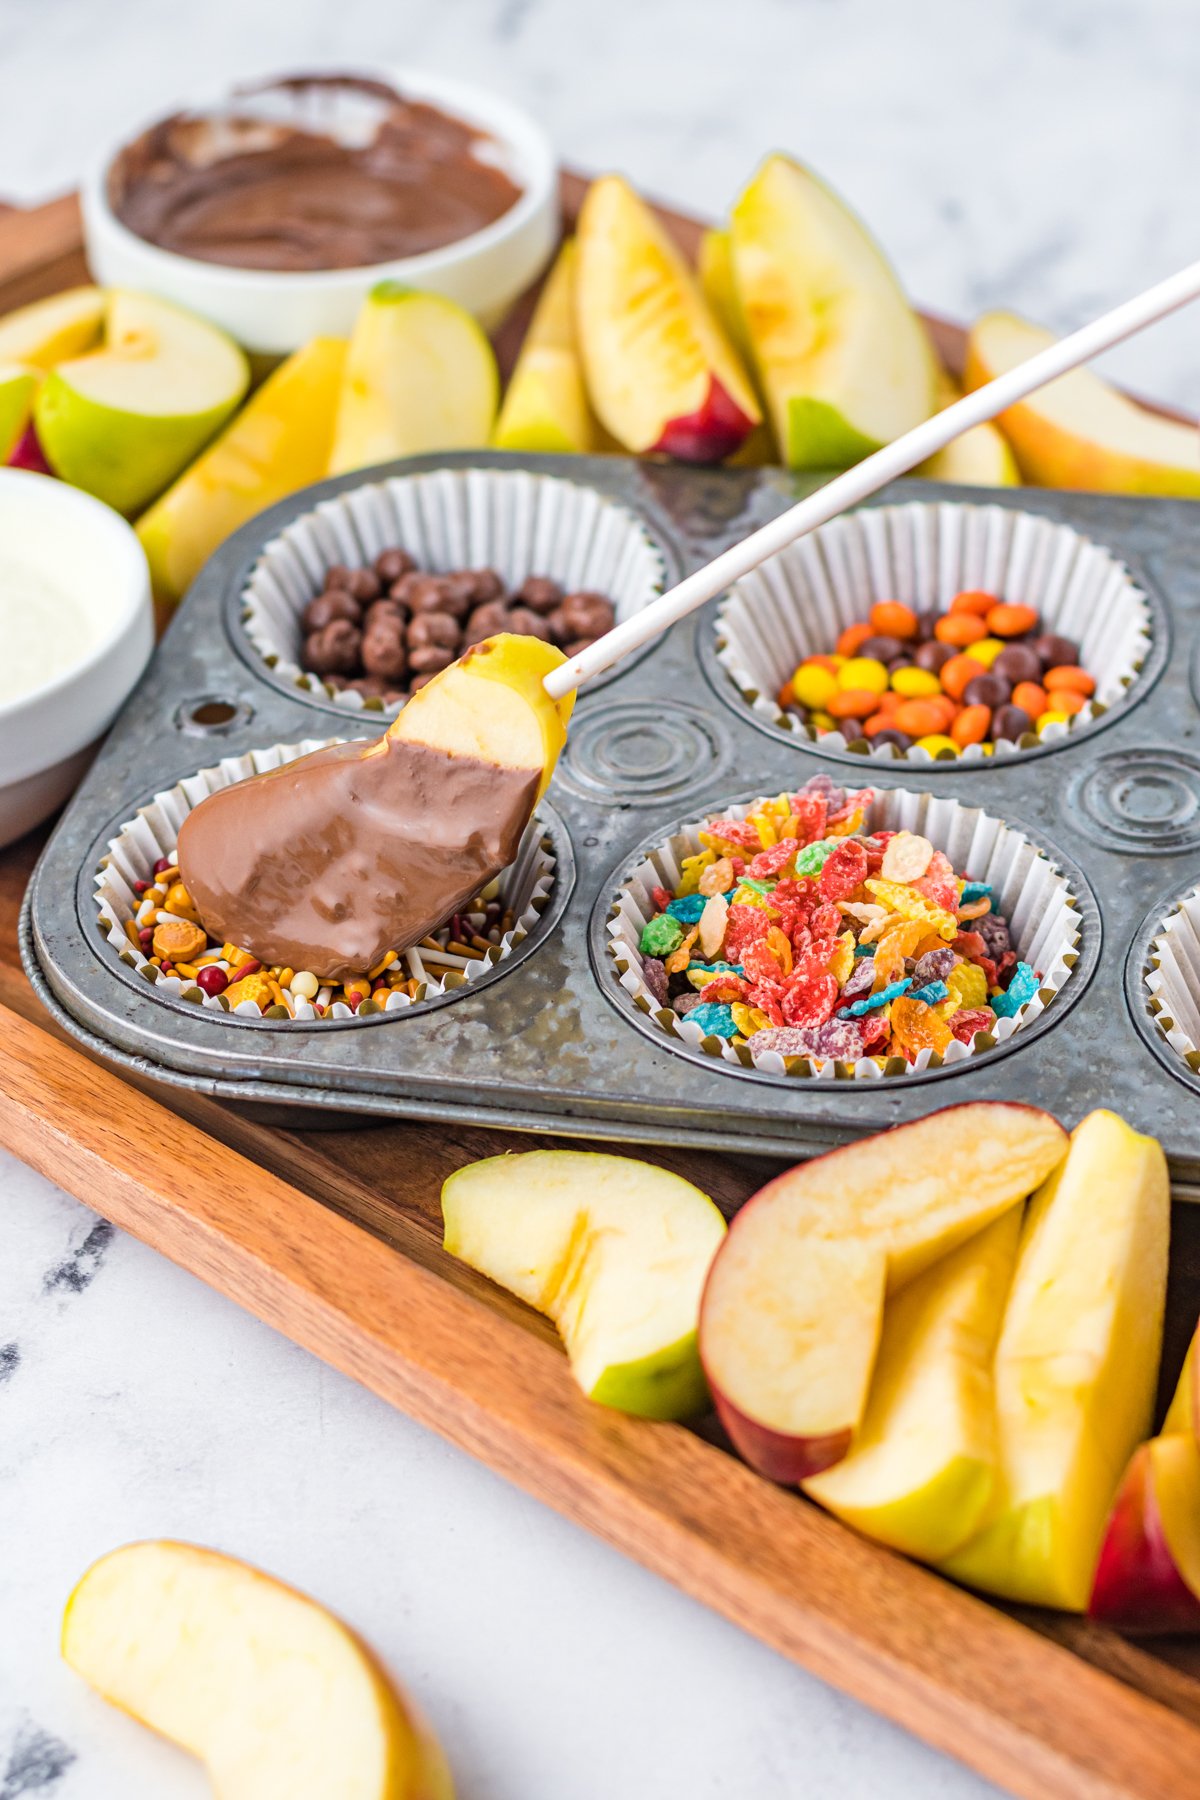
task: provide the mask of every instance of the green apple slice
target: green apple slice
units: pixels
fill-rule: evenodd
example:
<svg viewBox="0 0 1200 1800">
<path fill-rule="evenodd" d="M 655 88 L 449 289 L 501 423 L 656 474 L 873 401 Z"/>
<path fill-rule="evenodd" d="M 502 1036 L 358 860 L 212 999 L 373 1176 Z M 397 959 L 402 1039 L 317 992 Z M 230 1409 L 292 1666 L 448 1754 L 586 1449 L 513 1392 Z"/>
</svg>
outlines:
<svg viewBox="0 0 1200 1800">
<path fill-rule="evenodd" d="M 6 463 L 24 432 L 32 414 L 34 399 L 43 374 L 39 368 L 21 364 L 2 364 L 0 368 L 0 464 Z"/>
<path fill-rule="evenodd" d="M 971 1534 L 991 1493 L 996 1463 L 992 1362 L 1015 1261 L 1022 1214 L 1015 1207 L 918 1277 L 886 1304 L 883 1329 L 866 1411 L 846 1458 L 802 1485 L 812 1498 L 865 1534 L 913 1556 L 935 1561 L 950 1554 Z"/>
<path fill-rule="evenodd" d="M 91 348 L 100 337 L 106 306 L 105 293 L 98 287 L 89 285 L 74 288 L 19 308 L 0 318 L 0 362 L 32 364 L 46 371 L 65 358 L 74 357 Z"/>
<path fill-rule="evenodd" d="M 437 451 L 483 447 L 491 441 L 499 398 L 499 376 L 492 348 L 477 321 L 462 307 L 441 295 L 414 290 L 392 280 L 376 284 L 361 308 L 350 343 L 329 472 L 340 473 L 399 458 Z"/>
<path fill-rule="evenodd" d="M 309 1598 L 241 1562 L 190 1544 L 154 1541 L 130 1544 L 108 1554 L 87 1571 L 69 1598 L 63 1622 L 62 1651 L 66 1662 L 107 1700 L 202 1760 L 221 1800 L 453 1800 L 452 1782 L 443 1754 L 420 1714 L 390 1681 L 365 1645 L 345 1625 Z"/>
<path fill-rule="evenodd" d="M 134 513 L 155 498 L 212 438 L 242 400 L 250 380 L 246 357 L 227 335 L 204 320 L 152 295 L 121 289 L 110 291 L 104 339 L 99 348 L 56 365 L 39 391 L 34 412 L 39 441 L 54 472 L 125 513 Z"/>
<path fill-rule="evenodd" d="M 731 237 L 737 292 L 760 380 L 784 459 L 792 467 L 843 467 L 854 463 L 929 417 L 935 406 L 936 363 L 925 331 L 909 304 L 887 260 L 856 217 L 809 170 L 778 153 L 768 158 L 732 210 Z"/>
<path fill-rule="evenodd" d="M 706 1408 L 707 1392 L 696 1349 L 700 1296 L 709 1266 L 726 1229 L 722 1215 L 706 1194 L 675 1174 L 629 1158 L 573 1151 L 537 1151 L 476 1161 L 448 1178 L 442 1192 L 446 1249 L 554 1320 L 565 1343 L 574 1376 L 585 1393 L 601 1404 L 649 1418 L 686 1418 Z"/>
</svg>

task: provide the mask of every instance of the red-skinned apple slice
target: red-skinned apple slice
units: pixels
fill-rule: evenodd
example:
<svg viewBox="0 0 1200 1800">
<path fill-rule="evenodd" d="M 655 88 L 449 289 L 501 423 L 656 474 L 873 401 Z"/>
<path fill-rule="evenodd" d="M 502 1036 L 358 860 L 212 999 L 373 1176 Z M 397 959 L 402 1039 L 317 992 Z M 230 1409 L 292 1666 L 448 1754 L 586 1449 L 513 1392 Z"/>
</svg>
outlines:
<svg viewBox="0 0 1200 1800">
<path fill-rule="evenodd" d="M 1182 1432 L 1154 1439 L 1140 1446 L 1129 1464 L 1113 1507 L 1100 1554 L 1089 1609 L 1091 1618 L 1120 1630 L 1133 1633 L 1200 1633 L 1200 1452 L 1191 1434 Z"/>
<path fill-rule="evenodd" d="M 628 451 L 662 451 L 688 461 L 715 462 L 735 451 L 762 417 L 753 389 L 736 352 L 678 249 L 650 210 L 620 177 L 608 176 L 592 183 L 581 210 L 577 232 L 578 263 L 576 297 L 579 339 L 592 406 L 605 427 Z"/>
<path fill-rule="evenodd" d="M 845 1456 L 864 1411 L 887 1296 L 1029 1194 L 1064 1157 L 1069 1139 L 1057 1122 L 1035 1106 L 977 1101 L 950 1108 L 798 1166 L 762 1188 L 739 1212 L 711 1268 L 701 1308 L 700 1355 L 722 1421 L 737 1449 L 761 1474 L 793 1484 L 818 1473 Z"/>
</svg>

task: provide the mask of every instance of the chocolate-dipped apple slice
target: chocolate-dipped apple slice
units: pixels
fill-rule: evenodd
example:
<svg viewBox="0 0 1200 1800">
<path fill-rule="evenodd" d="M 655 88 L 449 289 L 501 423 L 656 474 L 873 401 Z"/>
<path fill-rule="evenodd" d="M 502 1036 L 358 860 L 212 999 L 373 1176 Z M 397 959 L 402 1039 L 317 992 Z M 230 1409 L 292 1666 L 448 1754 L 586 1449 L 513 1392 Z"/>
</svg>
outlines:
<svg viewBox="0 0 1200 1800">
<path fill-rule="evenodd" d="M 564 741 L 574 696 L 554 702 L 542 686 L 545 675 L 564 660 L 561 652 L 535 638 L 503 634 L 473 647 L 413 696 L 381 739 L 331 746 L 212 794 L 190 813 L 179 835 L 178 856 L 183 880 L 207 929 L 269 964 L 310 970 L 323 979 L 339 979 L 374 967 L 388 951 L 414 945 L 513 861 L 533 809 L 548 784 Z"/>
</svg>

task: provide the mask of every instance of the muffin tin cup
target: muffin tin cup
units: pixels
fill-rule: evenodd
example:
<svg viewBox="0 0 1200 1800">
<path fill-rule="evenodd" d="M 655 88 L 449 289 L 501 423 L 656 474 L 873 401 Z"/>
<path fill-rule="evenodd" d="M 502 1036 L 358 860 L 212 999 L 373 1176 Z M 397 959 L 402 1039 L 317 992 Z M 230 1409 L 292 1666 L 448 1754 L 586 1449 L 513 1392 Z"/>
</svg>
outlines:
<svg viewBox="0 0 1200 1800">
<path fill-rule="evenodd" d="M 1043 1014 L 1069 978 L 1080 956 L 1078 900 L 1067 877 L 1017 826 L 949 797 L 899 788 L 877 789 L 867 809 L 864 831 L 906 830 L 926 836 L 963 875 L 992 885 L 994 910 L 1008 918 L 1014 950 L 1041 975 L 1038 993 L 1012 1018 L 998 1018 L 994 1033 L 977 1035 L 971 1045 L 954 1040 L 942 1057 L 923 1049 L 912 1063 L 896 1055 L 882 1062 L 869 1057 L 850 1063 L 767 1052 L 755 1058 L 750 1042 L 735 1047 L 661 1006 L 644 981 L 639 943 L 642 927 L 656 912 L 650 891 L 656 884 L 674 890 L 680 878 L 682 859 L 702 850 L 699 834 L 713 817 L 744 818 L 757 807 L 762 796 L 740 799 L 674 829 L 664 840 L 644 851 L 617 878 L 607 926 L 611 962 L 607 977 L 618 982 L 640 1012 L 660 1026 L 664 1044 L 693 1053 L 700 1052 L 731 1071 L 815 1079 L 864 1081 L 958 1068 L 1004 1043 Z"/>
<path fill-rule="evenodd" d="M 251 571 L 242 596 L 241 625 L 247 645 L 275 683 L 350 715 L 393 715 L 400 709 L 333 686 L 300 666 L 303 610 L 322 588 L 327 570 L 338 562 L 353 567 L 369 563 L 386 548 L 401 546 L 424 572 L 493 568 L 512 591 L 531 575 L 550 577 L 567 591 L 592 590 L 612 599 L 618 621 L 628 620 L 665 588 L 668 573 L 665 555 L 635 514 L 587 485 L 520 469 L 454 468 L 370 482 L 335 495 L 288 523 L 263 549 Z"/>
<path fill-rule="evenodd" d="M 473 961 L 446 951 L 436 953 L 415 947 L 401 953 L 399 961 L 420 984 L 414 997 L 397 991 L 365 1015 L 339 1000 L 322 1016 L 308 1000 L 296 996 L 294 1019 L 266 1020 L 251 1000 L 229 1009 L 221 997 L 206 994 L 195 982 L 176 976 L 162 976 L 127 936 L 123 921 L 135 915 L 142 900 L 132 884 L 148 878 L 158 858 L 174 854 L 179 832 L 188 814 L 209 794 L 343 740 L 331 738 L 276 745 L 227 758 L 159 792 L 119 827 L 95 873 L 94 903 L 106 943 L 124 968 L 152 983 L 155 996 L 174 1002 L 199 1006 L 208 1014 L 242 1023 L 323 1028 L 332 1023 L 372 1023 L 459 990 L 468 990 L 504 962 L 528 938 L 549 902 L 555 879 L 555 857 L 536 815 L 525 832 L 516 860 L 496 878 L 496 897 L 515 914 L 515 922 L 492 953 Z"/>
<path fill-rule="evenodd" d="M 1200 887 L 1194 887 L 1161 919 L 1150 943 L 1143 976 L 1144 992 L 1158 1033 L 1194 1074 L 1200 1074 Z"/>
<path fill-rule="evenodd" d="M 1152 611 L 1146 595 L 1112 553 L 1064 523 L 1004 506 L 915 502 L 860 510 L 833 521 L 778 554 L 736 585 L 716 613 L 716 659 L 753 718 L 819 751 L 843 753 L 852 748 L 870 763 L 978 767 L 1079 736 L 1125 699 L 1152 650 Z M 806 656 L 831 653 L 843 629 L 863 619 L 877 600 L 902 600 L 918 611 L 947 605 L 963 589 L 981 589 L 1036 608 L 1046 629 L 1078 642 L 1081 663 L 1097 680 L 1095 696 L 1074 718 L 1013 742 L 1000 740 L 990 754 L 974 744 L 955 757 L 945 750 L 937 757 L 915 745 L 906 751 L 833 732 L 819 733 L 779 706 L 776 695 Z"/>
</svg>

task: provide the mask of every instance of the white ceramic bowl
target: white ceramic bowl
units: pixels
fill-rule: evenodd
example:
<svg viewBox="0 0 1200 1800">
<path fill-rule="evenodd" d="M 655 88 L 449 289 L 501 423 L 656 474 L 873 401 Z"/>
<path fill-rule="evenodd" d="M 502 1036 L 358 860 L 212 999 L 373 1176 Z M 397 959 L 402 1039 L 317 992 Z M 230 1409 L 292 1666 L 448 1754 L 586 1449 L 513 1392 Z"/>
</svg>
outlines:
<svg viewBox="0 0 1200 1800">
<path fill-rule="evenodd" d="M 0 468 L 0 655 L 12 656 L 23 617 L 33 617 L 28 596 L 30 583 L 45 583 L 58 597 L 58 628 L 75 638 L 74 653 L 60 657 L 58 669 L 36 686 L 5 699 L 0 688 L 0 846 L 11 842 L 45 818 L 67 797 L 84 769 L 91 749 L 110 724 L 145 667 L 154 645 L 153 613 L 147 561 L 134 531 L 119 514 L 84 492 L 40 474 Z"/>
<path fill-rule="evenodd" d="M 82 185 L 83 226 L 88 259 L 97 282 L 153 291 L 221 325 L 249 351 L 273 355 L 289 353 L 316 335 L 348 336 L 364 296 L 379 280 L 392 279 L 449 296 L 471 310 L 489 330 L 543 270 L 557 241 L 559 216 L 556 163 L 549 139 L 528 115 L 487 91 L 459 81 L 408 70 L 384 70 L 402 94 L 428 102 L 481 128 L 501 145 L 522 196 L 509 211 L 484 229 L 431 252 L 357 268 L 293 273 L 232 268 L 183 256 L 146 242 L 121 223 L 108 204 L 108 172 L 119 150 L 145 127 L 134 129 L 91 168 Z M 204 111 L 203 100 L 188 110 Z"/>
</svg>

